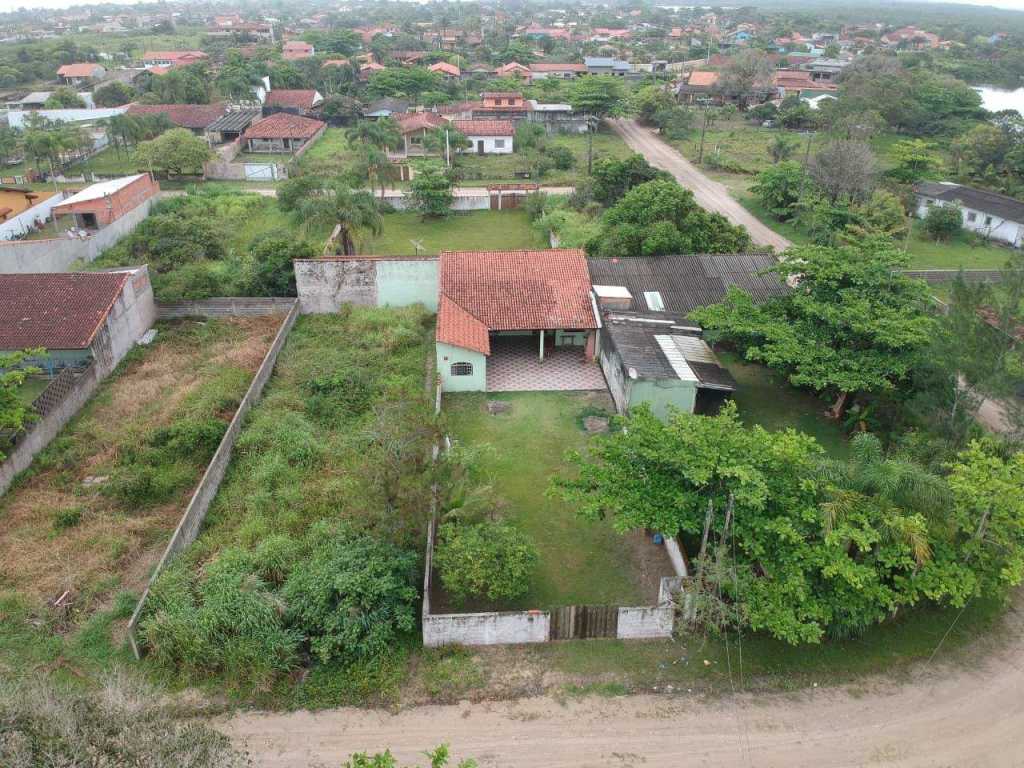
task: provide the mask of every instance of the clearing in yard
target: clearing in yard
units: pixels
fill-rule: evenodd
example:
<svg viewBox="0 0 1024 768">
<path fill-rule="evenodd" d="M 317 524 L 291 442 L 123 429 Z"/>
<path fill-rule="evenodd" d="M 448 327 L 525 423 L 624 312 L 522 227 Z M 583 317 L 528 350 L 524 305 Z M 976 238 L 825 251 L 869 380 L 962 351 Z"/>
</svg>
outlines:
<svg viewBox="0 0 1024 768">
<path fill-rule="evenodd" d="M 27 650 L 12 639 L 22 630 L 14 616 L 43 628 L 45 638 L 81 625 L 114 603 L 131 608 L 134 596 L 141 592 L 281 323 L 280 315 L 242 319 L 158 323 L 156 340 L 149 347 L 136 347 L 0 501 L 0 668 L 19 665 L 19 654 Z M 51 604 L 66 592 L 60 610 Z"/>
<path fill-rule="evenodd" d="M 438 589 L 432 611 L 540 609 L 576 604 L 632 606 L 655 604 L 661 576 L 673 576 L 665 551 L 640 534 L 623 536 L 615 532 L 608 521 L 592 522 L 581 519 L 570 505 L 547 492 L 553 478 L 573 471 L 565 456 L 568 451 L 587 449 L 588 434 L 582 426 L 585 415 L 612 413 L 612 405 L 607 393 L 505 392 L 496 397 L 510 404 L 508 412 L 489 414 L 486 394 L 446 394 L 443 407 L 451 439 L 472 447 L 488 446 L 480 457 L 481 469 L 503 506 L 505 519 L 527 535 L 539 552 L 540 562 L 528 592 L 521 598 L 503 605 L 455 605 Z"/>
<path fill-rule="evenodd" d="M 301 171 L 308 174 L 333 176 L 338 175 L 352 164 L 353 157 L 348 142 L 345 136 L 345 129 L 328 127 L 319 139 L 295 161 Z"/>
<path fill-rule="evenodd" d="M 468 153 L 458 155 L 455 164 L 463 186 L 474 186 L 477 182 L 500 183 L 512 183 L 528 181 L 551 186 L 575 185 L 587 177 L 587 136 L 583 134 L 552 135 L 548 140 L 551 145 L 567 147 L 571 150 L 575 159 L 574 167 L 568 170 L 551 170 L 543 178 L 525 179 L 516 173 L 529 170 L 529 165 L 520 152 L 502 155 L 475 155 Z M 633 153 L 618 135 L 606 128 L 593 135 L 593 158 L 623 159 Z"/>
<path fill-rule="evenodd" d="M 394 213 L 384 215 L 383 230 L 380 236 L 367 238 L 360 249 L 363 253 L 377 255 L 415 255 L 416 251 L 413 240 L 422 244 L 421 254 L 436 254 L 443 250 L 483 250 L 533 249 L 546 247 L 543 237 L 533 228 L 524 210 L 478 211 L 453 214 L 445 218 L 423 220 L 417 213 Z"/>
</svg>

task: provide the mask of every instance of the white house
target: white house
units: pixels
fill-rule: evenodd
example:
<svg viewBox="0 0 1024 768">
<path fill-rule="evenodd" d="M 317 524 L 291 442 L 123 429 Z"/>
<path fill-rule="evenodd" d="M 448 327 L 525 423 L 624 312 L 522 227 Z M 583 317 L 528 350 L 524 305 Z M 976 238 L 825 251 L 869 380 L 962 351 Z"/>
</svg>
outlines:
<svg viewBox="0 0 1024 768">
<path fill-rule="evenodd" d="M 985 190 L 981 190 L 949 182 L 922 182 L 914 186 L 917 204 L 916 215 L 923 220 L 930 207 L 956 204 L 962 208 L 963 228 L 977 233 L 988 239 L 1003 242 L 1019 248 L 1024 238 L 1024 203 L 1008 196 Z"/>
<path fill-rule="evenodd" d="M 471 147 L 463 151 L 479 154 L 509 154 L 513 152 L 513 145 L 514 129 L 512 121 L 504 120 L 455 120 L 452 125 L 470 141 Z"/>
</svg>

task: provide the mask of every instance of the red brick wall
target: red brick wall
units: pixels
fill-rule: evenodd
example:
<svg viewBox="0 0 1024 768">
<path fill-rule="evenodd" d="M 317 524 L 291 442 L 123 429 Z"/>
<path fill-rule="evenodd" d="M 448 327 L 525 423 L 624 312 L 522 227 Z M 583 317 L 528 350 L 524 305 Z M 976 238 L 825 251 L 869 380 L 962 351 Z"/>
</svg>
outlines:
<svg viewBox="0 0 1024 768">
<path fill-rule="evenodd" d="M 60 206 L 55 209 L 56 215 L 79 214 L 95 213 L 98 226 L 103 227 L 120 218 L 127 213 L 140 205 L 159 191 L 159 185 L 146 174 L 135 181 L 119 190 L 107 198 L 101 198 L 65 206 Z"/>
</svg>

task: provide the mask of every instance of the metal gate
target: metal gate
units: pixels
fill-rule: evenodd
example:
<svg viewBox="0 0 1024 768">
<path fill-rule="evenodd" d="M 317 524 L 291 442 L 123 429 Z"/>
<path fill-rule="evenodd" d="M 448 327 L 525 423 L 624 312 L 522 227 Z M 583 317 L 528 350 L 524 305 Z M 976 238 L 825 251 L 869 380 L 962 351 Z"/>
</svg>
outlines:
<svg viewBox="0 0 1024 768">
<path fill-rule="evenodd" d="M 244 166 L 246 180 L 274 180 L 277 178 L 276 165 L 272 164 L 256 163 L 245 163 Z"/>
<path fill-rule="evenodd" d="M 552 609 L 550 613 L 550 623 L 549 640 L 587 639 L 592 638 L 617 638 L 617 628 L 619 607 L 598 605 L 596 606 L 568 606 Z"/>
</svg>

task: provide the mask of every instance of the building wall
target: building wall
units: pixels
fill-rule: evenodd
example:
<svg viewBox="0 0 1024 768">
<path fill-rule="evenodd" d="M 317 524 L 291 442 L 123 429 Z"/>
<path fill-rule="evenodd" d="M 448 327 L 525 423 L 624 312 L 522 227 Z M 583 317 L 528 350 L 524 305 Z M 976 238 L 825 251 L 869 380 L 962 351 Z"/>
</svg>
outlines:
<svg viewBox="0 0 1024 768">
<path fill-rule="evenodd" d="M 436 313 L 438 288 L 438 257 L 410 257 L 378 258 L 342 257 L 320 259 L 296 260 L 294 264 L 299 298 L 303 313 L 324 313 L 337 312 L 342 305 L 350 303 L 367 306 L 404 306 L 420 303 Z"/>
<path fill-rule="evenodd" d="M 685 412 L 692 413 L 695 408 L 697 388 L 694 383 L 680 380 L 666 380 L 656 381 L 640 379 L 631 383 L 628 407 L 633 408 L 645 403 L 649 405 L 654 415 L 663 420 L 668 417 L 668 406 L 673 406 Z"/>
<path fill-rule="evenodd" d="M 50 193 L 48 197 L 35 205 L 0 223 L 0 240 L 12 240 L 35 230 L 38 224 L 44 224 L 50 217 L 52 209 L 60 203 L 66 197 L 66 193 L 62 190 L 55 193 Z"/>
<path fill-rule="evenodd" d="M 98 333 L 92 345 L 93 357 L 103 376 L 113 369 L 136 342 L 155 322 L 157 314 L 153 291 L 147 267 L 143 266 L 132 274 L 112 306 L 105 323 Z"/>
<path fill-rule="evenodd" d="M 54 210 L 55 216 L 93 214 L 99 227 L 106 227 L 155 196 L 159 191 L 159 186 L 148 174 L 144 174 L 134 181 L 108 196 L 92 200 L 57 206 Z"/>
<path fill-rule="evenodd" d="M 538 611 L 499 612 L 427 615 L 423 617 L 423 644 L 427 647 L 436 647 L 446 645 L 483 645 L 537 643 L 548 642 L 550 631 L 550 613 Z"/>
<path fill-rule="evenodd" d="M 962 224 L 965 229 L 978 233 L 990 239 L 1020 247 L 1022 243 L 1024 224 L 1004 219 L 977 209 L 962 206 Z M 921 219 L 925 218 L 930 207 L 944 205 L 944 201 L 934 199 L 923 196 L 918 196 L 917 216 Z M 984 223 L 991 216 L 991 224 Z M 932 201 L 932 205 L 928 205 L 928 201 Z M 974 217 L 973 222 L 971 218 L 972 213 Z"/>
<path fill-rule="evenodd" d="M 11 110 L 7 113 L 9 126 L 13 128 L 24 129 L 26 120 L 30 114 L 37 114 L 49 120 L 56 122 L 94 122 L 125 113 L 128 109 L 127 105 L 118 107 L 87 109 L 53 109 L 31 110 Z"/>
<path fill-rule="evenodd" d="M 467 139 L 472 142 L 472 147 L 461 151 L 466 154 L 474 154 L 479 152 L 478 146 L 481 141 L 484 143 L 484 154 L 511 154 L 513 151 L 513 145 L 514 141 L 512 136 L 499 137 L 491 136 L 477 136 L 467 135 Z M 496 146 L 499 140 L 503 142 L 503 146 Z"/>
<path fill-rule="evenodd" d="M 436 345 L 436 370 L 440 378 L 442 392 L 450 392 L 486 391 L 486 357 L 482 353 L 439 342 Z M 473 367 L 473 375 L 459 376 L 451 376 L 451 365 L 458 362 L 469 362 Z"/>
</svg>

